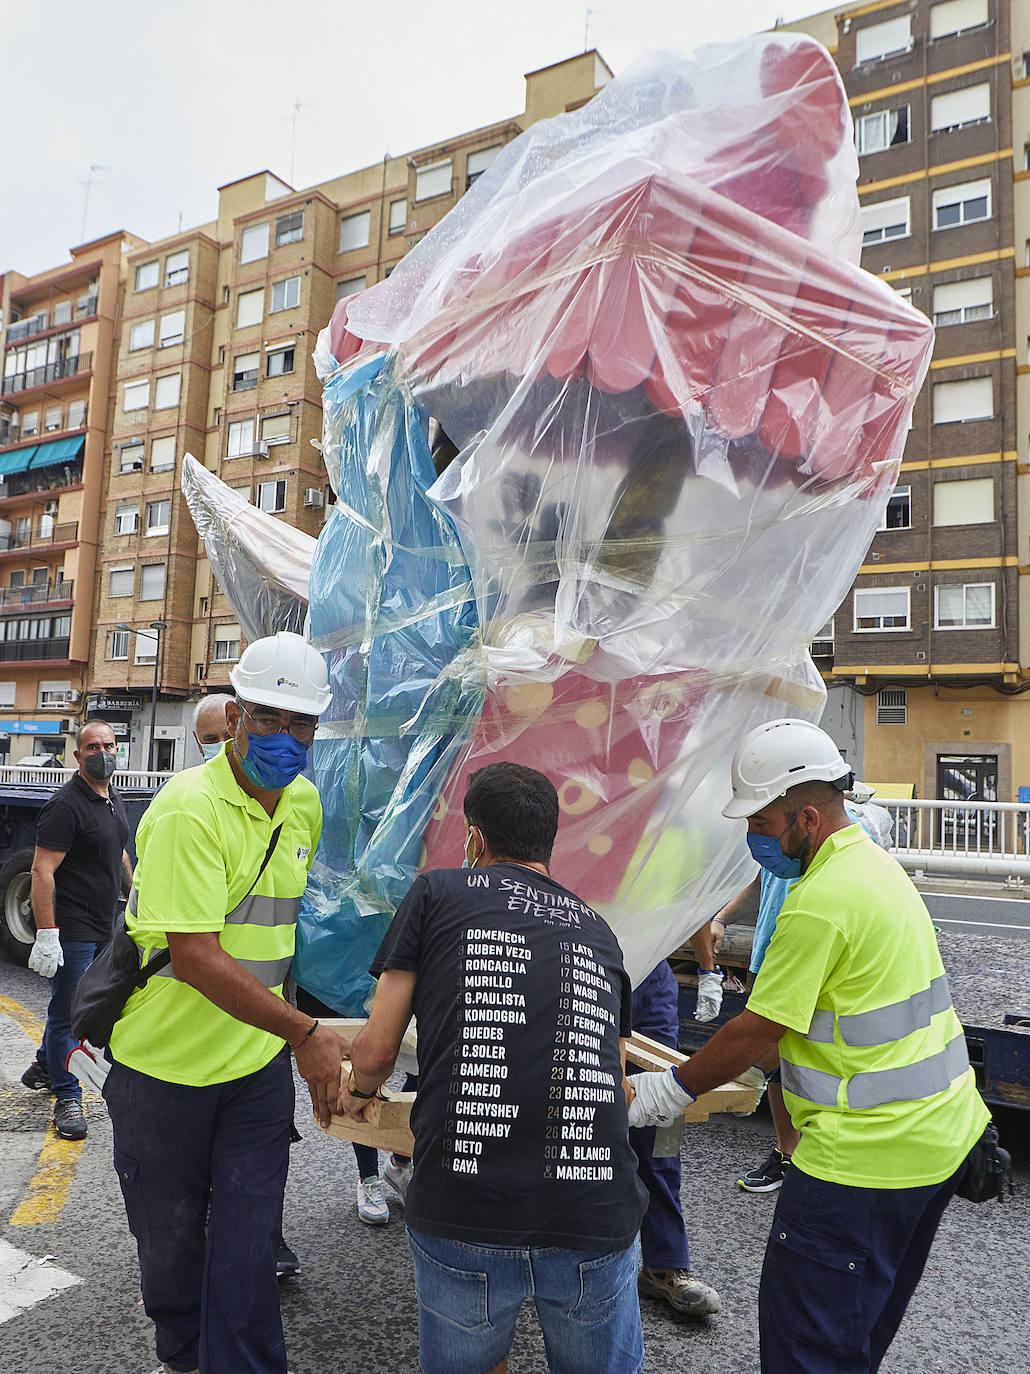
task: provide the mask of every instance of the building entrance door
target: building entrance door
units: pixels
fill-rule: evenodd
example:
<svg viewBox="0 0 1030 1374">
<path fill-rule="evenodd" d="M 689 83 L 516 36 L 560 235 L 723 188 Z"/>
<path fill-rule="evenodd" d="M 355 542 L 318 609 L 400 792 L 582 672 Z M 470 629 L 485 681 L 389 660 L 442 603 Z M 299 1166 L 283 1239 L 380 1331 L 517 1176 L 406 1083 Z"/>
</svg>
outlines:
<svg viewBox="0 0 1030 1374">
<path fill-rule="evenodd" d="M 937 796 L 940 801 L 998 801 L 998 755 L 964 755 L 937 755 Z M 979 811 L 957 806 L 942 811 L 942 842 L 959 850 L 990 848 L 997 828 L 998 814 L 992 811 Z"/>
</svg>

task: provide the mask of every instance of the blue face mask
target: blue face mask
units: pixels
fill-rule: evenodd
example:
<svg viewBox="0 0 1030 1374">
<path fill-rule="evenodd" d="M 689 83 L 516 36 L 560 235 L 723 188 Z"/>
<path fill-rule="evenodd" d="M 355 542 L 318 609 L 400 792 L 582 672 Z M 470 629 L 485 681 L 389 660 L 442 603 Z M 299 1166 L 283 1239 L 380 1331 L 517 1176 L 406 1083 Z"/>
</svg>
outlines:
<svg viewBox="0 0 1030 1374">
<path fill-rule="evenodd" d="M 257 735 L 247 732 L 248 753 L 240 762 L 245 775 L 257 786 L 269 790 L 279 790 L 290 784 L 302 771 L 307 760 L 307 746 L 283 731 L 272 735 Z"/>
<path fill-rule="evenodd" d="M 209 762 L 221 752 L 224 746 L 223 742 L 212 742 L 208 743 L 202 742 L 200 746 L 202 751 L 205 762 Z"/>
<path fill-rule="evenodd" d="M 793 880 L 801 876 L 802 854 L 793 859 L 785 853 L 781 843 L 783 836 L 787 834 L 796 819 L 796 814 L 782 833 L 778 836 L 764 836 L 748 832 L 746 839 L 748 847 L 754 859 L 777 878 Z"/>
</svg>

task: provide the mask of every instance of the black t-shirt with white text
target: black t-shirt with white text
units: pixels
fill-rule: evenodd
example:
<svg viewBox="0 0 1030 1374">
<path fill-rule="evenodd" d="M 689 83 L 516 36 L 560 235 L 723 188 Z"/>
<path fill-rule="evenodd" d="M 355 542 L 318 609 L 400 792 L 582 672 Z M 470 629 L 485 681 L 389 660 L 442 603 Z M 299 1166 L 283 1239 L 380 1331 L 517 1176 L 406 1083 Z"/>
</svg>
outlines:
<svg viewBox="0 0 1030 1374">
<path fill-rule="evenodd" d="M 647 1201 L 628 1139 L 618 1040 L 631 1033 L 631 988 L 616 938 L 604 919 L 556 881 L 516 863 L 503 862 L 481 869 L 441 869 L 418 876 L 402 902 L 373 963 L 373 975 L 392 969 L 416 972 L 413 1004 L 418 1036 L 419 1084 L 411 1119 L 415 1139 L 414 1174 L 406 1196 L 407 1222 L 414 1230 L 477 1244 L 552 1246 L 605 1253 L 626 1248 L 636 1236 Z"/>
</svg>

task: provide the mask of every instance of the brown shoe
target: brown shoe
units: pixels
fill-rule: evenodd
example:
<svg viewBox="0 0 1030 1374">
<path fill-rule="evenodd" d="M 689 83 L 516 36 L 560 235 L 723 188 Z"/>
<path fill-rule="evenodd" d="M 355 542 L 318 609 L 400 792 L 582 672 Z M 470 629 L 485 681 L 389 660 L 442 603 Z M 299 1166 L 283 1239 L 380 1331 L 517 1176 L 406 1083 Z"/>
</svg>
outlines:
<svg viewBox="0 0 1030 1374">
<path fill-rule="evenodd" d="M 676 1312 L 694 1317 L 706 1317 L 721 1312 L 721 1303 L 718 1293 L 710 1286 L 692 1277 L 688 1269 L 652 1269 L 644 1268 L 638 1277 L 638 1290 L 642 1295 L 664 1299 Z"/>
</svg>

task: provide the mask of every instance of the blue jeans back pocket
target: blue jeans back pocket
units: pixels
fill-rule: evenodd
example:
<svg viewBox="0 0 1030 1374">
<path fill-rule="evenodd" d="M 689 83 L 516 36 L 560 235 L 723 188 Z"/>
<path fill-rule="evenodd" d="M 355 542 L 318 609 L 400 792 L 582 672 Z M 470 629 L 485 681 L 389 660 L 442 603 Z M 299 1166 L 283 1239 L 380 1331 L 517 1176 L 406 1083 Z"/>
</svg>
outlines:
<svg viewBox="0 0 1030 1374">
<path fill-rule="evenodd" d="M 426 1252 L 418 1243 L 409 1230 L 408 1235 L 416 1270 L 419 1303 L 436 1316 L 466 1331 L 484 1331 L 489 1329 L 488 1304 L 488 1277 L 486 1273 L 455 1268 L 444 1264 Z"/>
<path fill-rule="evenodd" d="M 635 1248 L 631 1246 L 625 1250 L 604 1255 L 578 1264 L 580 1291 L 578 1300 L 570 1311 L 570 1319 L 585 1325 L 599 1324 L 609 1319 L 626 1287 L 635 1281 L 637 1266 Z"/>
</svg>

